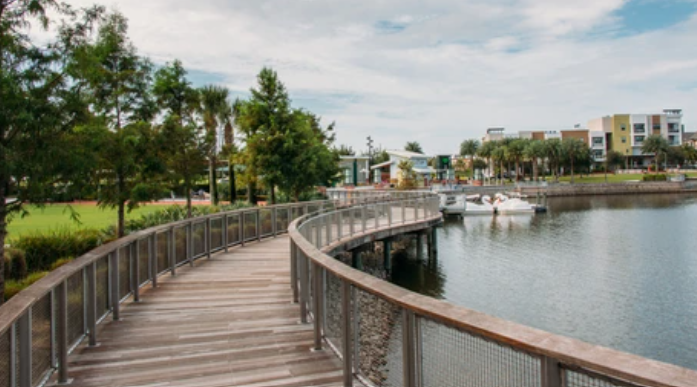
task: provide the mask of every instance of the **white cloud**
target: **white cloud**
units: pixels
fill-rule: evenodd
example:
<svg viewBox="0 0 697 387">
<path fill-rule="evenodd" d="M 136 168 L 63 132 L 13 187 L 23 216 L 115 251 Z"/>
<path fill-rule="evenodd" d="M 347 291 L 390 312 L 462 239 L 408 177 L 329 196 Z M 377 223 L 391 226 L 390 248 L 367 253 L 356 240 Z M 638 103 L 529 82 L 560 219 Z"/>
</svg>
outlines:
<svg viewBox="0 0 697 387">
<path fill-rule="evenodd" d="M 683 107 L 690 118 L 690 102 L 695 100 L 697 92 L 680 86 L 697 81 L 697 21 L 692 20 L 665 30 L 621 38 L 613 35 L 620 26 L 616 11 L 624 5 L 625 0 L 490 0 L 422 2 L 417 0 L 351 1 L 325 0 L 190 1 L 176 0 L 114 0 L 108 1 L 130 19 L 130 34 L 141 52 L 162 63 L 179 57 L 188 68 L 225 75 L 227 86 L 239 93 L 250 89 L 261 66 L 272 66 L 291 91 L 291 95 L 324 116 L 326 121 L 337 121 L 338 140 L 362 150 L 367 134 L 386 147 L 399 148 L 408 140 L 420 140 L 427 152 L 455 152 L 463 138 L 480 137 L 487 127 L 502 125 L 511 130 L 567 128 L 595 117 L 616 112 L 657 111 L 665 107 Z M 88 5 L 92 1 L 72 0 L 73 5 Z M 382 31 L 381 27 L 394 26 L 397 31 Z"/>
</svg>

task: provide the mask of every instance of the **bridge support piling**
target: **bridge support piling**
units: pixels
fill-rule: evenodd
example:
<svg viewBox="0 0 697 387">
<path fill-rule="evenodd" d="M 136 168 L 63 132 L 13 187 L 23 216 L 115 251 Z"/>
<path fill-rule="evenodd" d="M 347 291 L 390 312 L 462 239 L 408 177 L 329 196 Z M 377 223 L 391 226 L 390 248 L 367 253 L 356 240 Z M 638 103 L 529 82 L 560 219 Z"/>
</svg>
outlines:
<svg viewBox="0 0 697 387">
<path fill-rule="evenodd" d="M 392 239 L 385 239 L 383 242 L 383 261 L 384 269 L 388 271 L 390 271 L 392 267 Z"/>
<path fill-rule="evenodd" d="M 417 257 L 420 261 L 421 260 L 423 259 L 424 243 L 423 233 L 419 232 L 415 234 L 416 236 L 417 247 L 416 245 L 417 252 Z"/>
<path fill-rule="evenodd" d="M 356 249 L 351 252 L 352 256 L 352 267 L 358 270 L 363 270 L 362 252 L 360 249 Z"/>
</svg>

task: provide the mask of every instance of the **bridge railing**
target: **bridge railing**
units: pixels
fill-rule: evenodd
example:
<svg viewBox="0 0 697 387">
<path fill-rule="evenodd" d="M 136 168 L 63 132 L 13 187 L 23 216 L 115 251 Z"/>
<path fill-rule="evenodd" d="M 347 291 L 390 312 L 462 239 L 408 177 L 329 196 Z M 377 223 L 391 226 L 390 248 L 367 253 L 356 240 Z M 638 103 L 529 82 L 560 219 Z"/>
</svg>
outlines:
<svg viewBox="0 0 697 387">
<path fill-rule="evenodd" d="M 412 292 L 356 269 L 329 255 L 352 247 L 408 232 L 414 232 L 441 222 L 437 196 L 366 204 L 305 216 L 293 222 L 288 230 L 291 238 L 292 285 L 296 299 L 300 304 L 302 322 L 313 322 L 316 350 L 328 348 L 335 352 L 343 362 L 344 386 L 353 386 L 356 379 L 370 386 L 442 387 L 452 386 L 495 387 L 507 386 L 514 387 L 697 386 L 697 372 L 633 355 L 589 344 L 510 322 Z"/>
<path fill-rule="evenodd" d="M 86 338 L 92 346 L 98 342 L 97 325 L 107 318 L 119 319 L 120 304 L 128 300 L 139 301 L 141 287 L 149 285 L 156 287 L 159 275 L 175 275 L 178 268 L 220 251 L 226 251 L 231 247 L 286 233 L 291 220 L 304 215 L 384 199 L 384 193 L 365 194 L 329 200 L 260 207 L 213 214 L 159 226 L 137 232 L 98 248 L 51 272 L 47 276 L 18 294 L 0 307 L 0 387 L 30 387 L 42 384 L 57 370 L 59 383 L 69 380 L 67 355 Z"/>
</svg>

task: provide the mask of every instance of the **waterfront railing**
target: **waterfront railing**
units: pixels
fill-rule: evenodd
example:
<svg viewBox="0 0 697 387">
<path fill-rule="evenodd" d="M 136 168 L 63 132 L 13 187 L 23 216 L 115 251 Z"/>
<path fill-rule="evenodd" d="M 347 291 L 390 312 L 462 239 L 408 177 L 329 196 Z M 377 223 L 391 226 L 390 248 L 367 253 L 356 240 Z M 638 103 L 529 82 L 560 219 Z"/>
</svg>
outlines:
<svg viewBox="0 0 697 387">
<path fill-rule="evenodd" d="M 636 387 L 697 386 L 697 372 L 688 369 L 593 345 L 490 316 L 412 292 L 350 266 L 332 256 L 345 250 L 408 233 L 421 232 L 441 222 L 437 195 L 425 197 L 364 204 L 304 216 L 290 224 L 292 272 L 292 285 L 295 301 L 300 303 L 301 321 L 313 323 L 315 350 L 333 350 L 342 361 L 345 386 L 353 386 L 357 380 L 368 386 L 444 387 L 452 386 L 495 387 L 597 387 L 613 386 Z"/>
</svg>

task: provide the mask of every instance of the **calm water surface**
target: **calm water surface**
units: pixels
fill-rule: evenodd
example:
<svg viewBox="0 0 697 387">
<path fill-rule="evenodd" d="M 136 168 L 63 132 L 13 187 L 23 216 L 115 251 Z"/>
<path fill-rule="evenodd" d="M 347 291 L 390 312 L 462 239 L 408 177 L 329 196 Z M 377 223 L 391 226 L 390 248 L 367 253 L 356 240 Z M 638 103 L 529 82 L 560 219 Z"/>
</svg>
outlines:
<svg viewBox="0 0 697 387">
<path fill-rule="evenodd" d="M 464 220 L 449 220 L 438 233 L 439 253 L 436 263 L 420 262 L 413 259 L 396 259 L 392 280 L 402 286 L 498 317 L 588 342 L 691 368 L 697 369 L 697 196 L 672 195 L 620 196 L 549 199 L 549 214 L 528 216 L 469 217 Z"/>
</svg>

